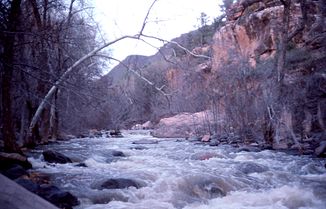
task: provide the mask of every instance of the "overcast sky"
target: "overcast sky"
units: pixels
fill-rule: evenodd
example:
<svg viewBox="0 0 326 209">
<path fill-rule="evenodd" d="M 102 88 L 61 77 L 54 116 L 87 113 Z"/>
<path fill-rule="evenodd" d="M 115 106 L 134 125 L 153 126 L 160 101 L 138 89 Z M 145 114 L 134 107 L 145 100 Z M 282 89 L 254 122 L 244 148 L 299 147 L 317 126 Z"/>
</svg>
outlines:
<svg viewBox="0 0 326 209">
<path fill-rule="evenodd" d="M 149 18 L 149 22 L 146 26 L 145 30 L 145 34 L 157 36 L 169 40 L 189 31 L 194 30 L 199 23 L 198 20 L 202 11 L 206 13 L 211 20 L 219 15 L 219 8 L 220 0 L 158 0 L 151 12 Z M 95 12 L 96 20 L 100 22 L 100 26 L 103 28 L 104 36 L 107 40 L 113 40 L 124 35 L 133 35 L 138 33 L 148 9 L 153 0 L 94 0 Z M 155 53 L 156 49 L 137 41 L 128 40 L 120 42 L 112 47 L 112 54 L 115 58 L 122 60 L 127 56 L 132 54 L 151 55 Z M 159 47 L 161 43 L 156 42 L 155 45 Z"/>
</svg>

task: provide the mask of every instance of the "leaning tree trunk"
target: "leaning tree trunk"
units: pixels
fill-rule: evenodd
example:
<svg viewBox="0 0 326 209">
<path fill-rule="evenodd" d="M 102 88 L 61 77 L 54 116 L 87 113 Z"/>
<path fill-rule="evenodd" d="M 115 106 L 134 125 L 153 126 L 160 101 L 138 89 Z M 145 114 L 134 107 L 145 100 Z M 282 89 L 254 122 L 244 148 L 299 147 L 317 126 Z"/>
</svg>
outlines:
<svg viewBox="0 0 326 209">
<path fill-rule="evenodd" d="M 51 105 L 50 116 L 50 135 L 52 140 L 57 140 L 58 136 L 58 115 L 57 106 L 58 90 L 54 93 L 54 94 Z"/>
</svg>

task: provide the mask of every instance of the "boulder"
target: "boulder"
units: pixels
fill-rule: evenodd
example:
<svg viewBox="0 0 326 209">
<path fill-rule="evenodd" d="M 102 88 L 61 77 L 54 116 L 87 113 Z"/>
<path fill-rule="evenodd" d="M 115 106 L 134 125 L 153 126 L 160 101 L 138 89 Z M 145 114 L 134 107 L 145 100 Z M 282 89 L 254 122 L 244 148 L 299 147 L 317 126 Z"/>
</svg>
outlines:
<svg viewBox="0 0 326 209">
<path fill-rule="evenodd" d="M 117 157 L 126 157 L 126 156 L 123 152 L 114 150 L 111 150 L 110 153 L 112 156 Z"/>
<path fill-rule="evenodd" d="M 78 205 L 79 203 L 78 199 L 73 195 L 69 192 L 63 191 L 57 187 L 52 185 L 43 185 L 38 189 L 37 194 L 60 208 L 71 209 L 73 205 L 74 206 Z"/>
<path fill-rule="evenodd" d="M 210 139 L 209 146 L 217 146 L 221 143 L 216 139 L 212 139 L 211 141 Z"/>
<path fill-rule="evenodd" d="M 123 137 L 123 136 L 120 130 L 110 130 L 109 133 L 111 137 Z"/>
<path fill-rule="evenodd" d="M 138 182 L 134 180 L 122 178 L 117 178 L 115 179 L 111 179 L 107 180 L 100 185 L 100 189 L 122 189 L 132 187 L 139 188 L 143 186 Z"/>
<path fill-rule="evenodd" d="M 58 163 L 63 164 L 68 163 L 72 163 L 72 160 L 68 157 L 58 152 L 49 150 L 45 150 L 47 151 L 43 151 L 43 156 L 45 161 L 51 163 Z"/>
<path fill-rule="evenodd" d="M 4 175 L 13 180 L 18 178 L 22 176 L 28 176 L 28 174 L 26 170 L 22 167 L 22 166 L 16 164 L 12 165 L 12 167 L 8 169 L 1 172 Z"/>
<path fill-rule="evenodd" d="M 28 169 L 32 168 L 32 165 L 29 161 L 28 163 L 27 157 L 24 156 L 17 153 L 8 153 L 0 152 L 0 170 L 5 169 L 12 167 L 12 165 L 19 165 L 23 167 L 24 169 Z"/>
</svg>

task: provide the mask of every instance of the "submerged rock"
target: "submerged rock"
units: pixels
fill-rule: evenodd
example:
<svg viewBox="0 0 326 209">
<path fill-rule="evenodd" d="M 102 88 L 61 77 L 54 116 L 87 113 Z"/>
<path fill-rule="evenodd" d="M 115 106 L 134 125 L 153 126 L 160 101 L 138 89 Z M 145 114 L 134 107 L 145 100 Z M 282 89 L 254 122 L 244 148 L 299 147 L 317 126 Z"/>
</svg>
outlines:
<svg viewBox="0 0 326 209">
<path fill-rule="evenodd" d="M 111 150 L 110 153 L 112 156 L 117 157 L 126 157 L 126 156 L 123 152 L 114 150 Z"/>
<path fill-rule="evenodd" d="M 150 149 L 148 147 L 139 145 L 137 146 L 130 147 L 130 149 L 141 150 L 145 150 Z"/>
<path fill-rule="evenodd" d="M 89 167 L 83 162 L 81 163 L 79 163 L 74 166 L 78 167 Z"/>
<path fill-rule="evenodd" d="M 58 163 L 63 164 L 68 163 L 72 163 L 72 160 L 68 157 L 60 153 L 55 151 L 47 150 L 48 151 L 43 151 L 43 156 L 45 161 L 51 163 Z"/>
<path fill-rule="evenodd" d="M 208 160 L 208 159 L 217 157 L 218 158 L 224 158 L 224 156 L 211 152 L 204 152 L 200 153 L 197 153 L 192 155 L 191 158 L 193 160 Z"/>
<path fill-rule="evenodd" d="M 136 141 L 132 142 L 132 144 L 158 144 L 158 141 L 153 139 L 143 139 Z"/>
<path fill-rule="evenodd" d="M 123 178 L 116 178 L 114 179 L 109 179 L 102 183 L 101 184 L 99 189 L 122 189 L 132 187 L 139 188 L 143 186 L 138 182 L 134 180 Z"/>
<path fill-rule="evenodd" d="M 239 164 L 238 169 L 245 174 L 257 173 L 261 173 L 267 171 L 268 171 L 268 167 L 251 162 L 246 162 Z"/>
<path fill-rule="evenodd" d="M 97 193 L 93 194 L 89 197 L 93 204 L 106 204 L 112 201 L 128 202 L 129 197 L 122 195 L 124 194 L 119 194 L 112 192 L 106 192 L 100 191 Z"/>
<path fill-rule="evenodd" d="M 254 146 L 249 146 L 245 145 L 240 147 L 239 147 L 237 151 L 240 152 L 259 152 L 262 150 L 258 147 Z"/>
</svg>

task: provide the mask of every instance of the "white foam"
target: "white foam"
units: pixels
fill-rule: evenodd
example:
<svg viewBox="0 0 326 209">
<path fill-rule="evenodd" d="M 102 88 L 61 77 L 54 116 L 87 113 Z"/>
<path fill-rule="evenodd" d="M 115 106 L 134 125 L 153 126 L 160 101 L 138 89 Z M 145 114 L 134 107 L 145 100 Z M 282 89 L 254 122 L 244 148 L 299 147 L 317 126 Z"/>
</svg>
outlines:
<svg viewBox="0 0 326 209">
<path fill-rule="evenodd" d="M 193 204 L 186 207 L 183 209 L 300 209 L 326 209 L 322 202 L 316 199 L 312 191 L 305 189 L 296 187 L 286 186 L 281 187 L 272 189 L 265 191 L 254 192 L 242 191 L 236 191 L 232 192 L 228 195 L 222 198 L 217 198 L 209 201 L 209 203 L 204 205 Z"/>
</svg>

